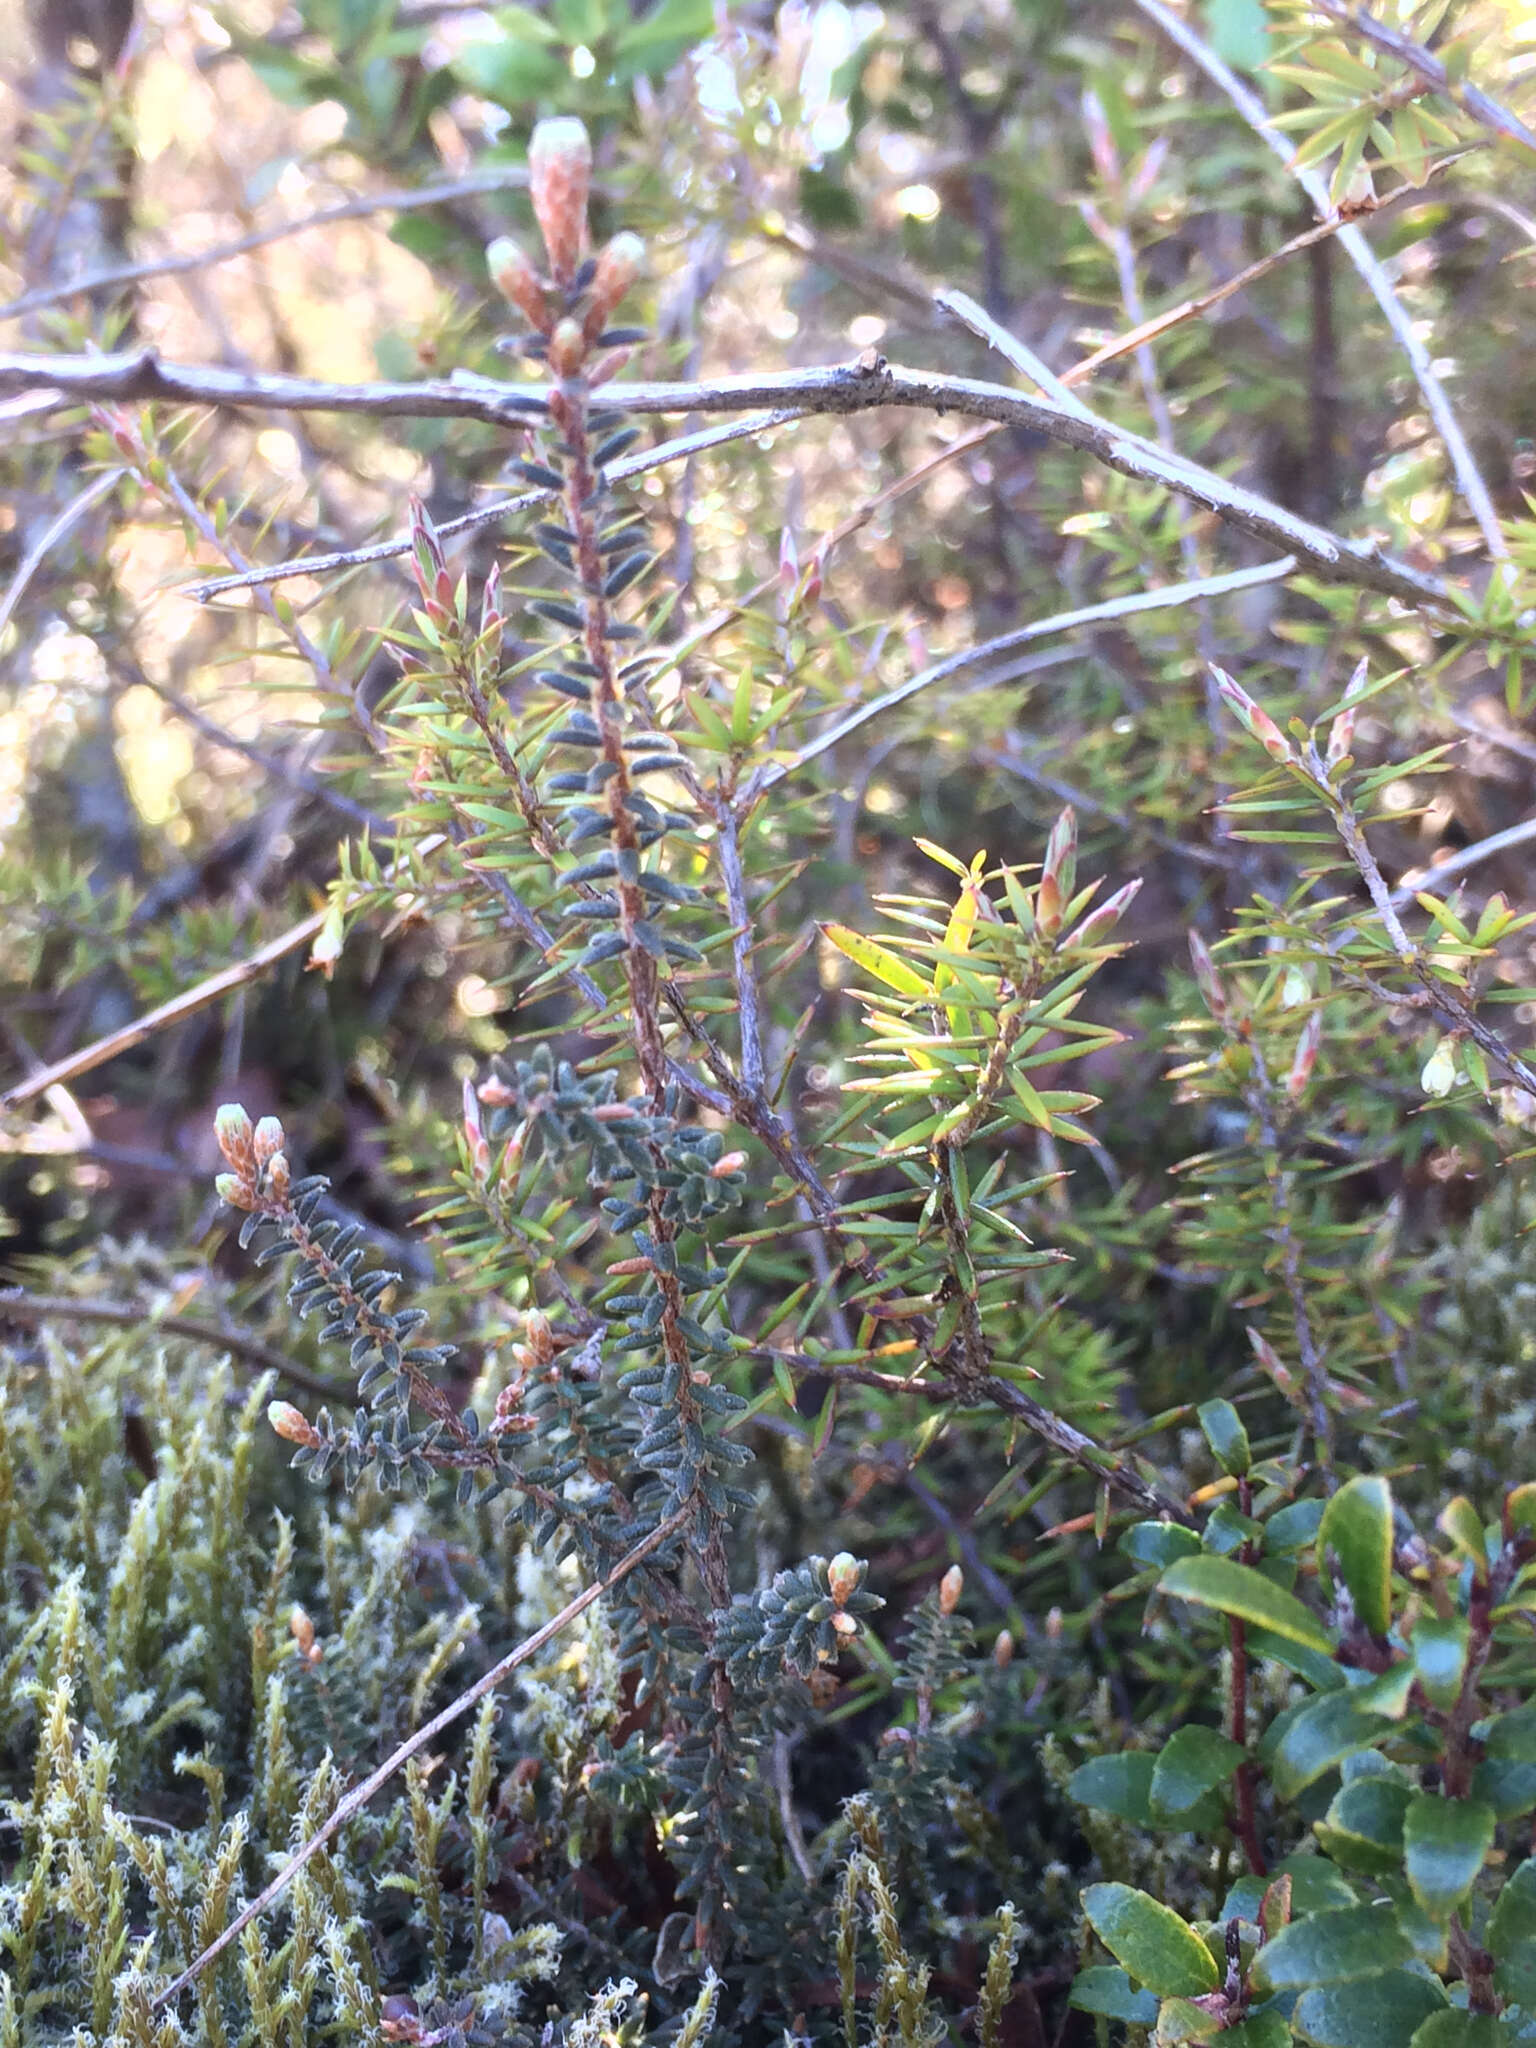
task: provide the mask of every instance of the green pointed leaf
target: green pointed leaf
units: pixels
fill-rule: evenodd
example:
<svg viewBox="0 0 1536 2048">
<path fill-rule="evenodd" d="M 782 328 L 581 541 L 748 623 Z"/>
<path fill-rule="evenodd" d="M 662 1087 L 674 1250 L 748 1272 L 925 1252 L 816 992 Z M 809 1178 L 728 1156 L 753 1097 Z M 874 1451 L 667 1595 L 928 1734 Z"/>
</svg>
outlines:
<svg viewBox="0 0 1536 2048">
<path fill-rule="evenodd" d="M 1465 1901 L 1492 1845 L 1496 1824 L 1493 1809 L 1481 1801 L 1417 1794 L 1411 1800 L 1404 1818 L 1405 1870 L 1415 1898 L 1426 1912 L 1443 1921 Z"/>
<path fill-rule="evenodd" d="M 1133 1978 L 1161 1997 L 1191 1997 L 1217 1989 L 1221 1978 L 1209 1948 L 1179 1914 L 1147 1894 L 1119 1882 L 1091 1885 L 1083 1894 L 1084 1912 L 1100 1939 Z"/>
<path fill-rule="evenodd" d="M 1267 1990 L 1298 1989 L 1368 1977 L 1409 1959 L 1412 1947 L 1397 1928 L 1393 1906 L 1387 1903 L 1352 1906 L 1295 1919 L 1260 1950 L 1253 1964 L 1254 1981 Z"/>
<path fill-rule="evenodd" d="M 1536 1859 L 1527 1859 L 1516 1867 L 1502 1887 L 1487 1924 L 1485 1944 L 1495 1960 L 1494 1981 L 1497 1990 L 1505 2000 L 1536 2011 Z"/>
<path fill-rule="evenodd" d="M 1202 1556 L 1177 1561 L 1163 1573 L 1159 1586 L 1168 1595 L 1208 1606 L 1266 1628 L 1325 1656 L 1331 1655 L 1331 1645 L 1319 1622 L 1296 1596 L 1273 1583 L 1252 1568 L 1227 1558 Z"/>
<path fill-rule="evenodd" d="M 1444 1993 L 1430 1978 L 1396 1969 L 1371 1977 L 1309 1990 L 1297 2001 L 1292 2024 L 1314 2048 L 1401 2048 L 1427 2018 L 1445 2009 Z"/>
<path fill-rule="evenodd" d="M 1340 1575 L 1350 1594 L 1362 1623 L 1375 1635 L 1384 1635 L 1391 1625 L 1391 1577 L 1393 1542 L 1392 1497 L 1387 1481 L 1377 1475 L 1360 1475 L 1348 1481 L 1327 1503 L 1316 1540 L 1319 1556 L 1330 1547 L 1337 1557 Z"/>
<path fill-rule="evenodd" d="M 1150 1794 L 1153 1811 L 1162 1818 L 1175 1818 L 1189 1812 L 1206 1794 L 1228 1780 L 1244 1757 L 1242 1746 L 1213 1730 L 1191 1724 L 1176 1731 L 1157 1756 L 1151 1780 Z"/>
<path fill-rule="evenodd" d="M 900 993 L 921 997 L 933 995 L 930 984 L 903 959 L 878 943 L 842 924 L 824 923 L 820 928 L 833 945 L 857 966 Z"/>
</svg>

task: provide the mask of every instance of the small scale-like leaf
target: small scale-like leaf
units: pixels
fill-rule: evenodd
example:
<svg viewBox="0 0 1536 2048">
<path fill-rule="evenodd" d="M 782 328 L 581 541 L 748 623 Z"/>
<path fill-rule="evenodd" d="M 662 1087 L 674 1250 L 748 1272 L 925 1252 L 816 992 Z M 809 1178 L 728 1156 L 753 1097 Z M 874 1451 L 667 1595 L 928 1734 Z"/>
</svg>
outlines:
<svg viewBox="0 0 1536 2048">
<path fill-rule="evenodd" d="M 1439 1921 L 1456 1911 L 1469 1894 L 1493 1841 L 1496 1823 L 1493 1809 L 1479 1800 L 1450 1798 L 1420 1793 L 1411 1799 L 1404 1818 L 1404 1861 L 1409 1884 L 1421 1908 Z"/>
<path fill-rule="evenodd" d="M 1361 1621 L 1375 1635 L 1385 1635 L 1391 1624 L 1391 1577 L 1393 1542 L 1393 1516 L 1391 1492 L 1386 1480 L 1376 1475 L 1359 1475 L 1343 1484 L 1328 1502 L 1319 1527 L 1317 1541 L 1319 1554 L 1330 1548 L 1338 1559 L 1339 1571 Z"/>
<path fill-rule="evenodd" d="M 1119 1882 L 1090 1885 L 1083 1895 L 1084 1910 L 1098 1937 L 1132 1977 L 1160 1997 L 1193 1997 L 1218 1989 L 1221 1978 L 1207 1945 L 1179 1914 L 1149 1895 Z"/>
</svg>

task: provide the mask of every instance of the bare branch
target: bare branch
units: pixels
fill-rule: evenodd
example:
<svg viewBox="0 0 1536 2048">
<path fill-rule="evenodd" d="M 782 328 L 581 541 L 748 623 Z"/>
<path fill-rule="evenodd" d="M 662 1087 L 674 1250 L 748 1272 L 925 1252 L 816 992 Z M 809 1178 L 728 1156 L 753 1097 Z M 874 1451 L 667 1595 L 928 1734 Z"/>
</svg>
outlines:
<svg viewBox="0 0 1536 2048">
<path fill-rule="evenodd" d="M 289 237 L 347 220 L 366 217 L 387 211 L 404 212 L 527 184 L 527 172 L 524 166 L 505 166 L 436 185 L 366 194 L 263 228 L 196 252 L 184 252 L 103 269 L 68 281 L 30 290 L 0 305 L 0 319 L 13 319 L 74 298 L 161 277 L 205 270 Z"/>
<path fill-rule="evenodd" d="M 904 369 L 871 355 L 857 364 L 820 367 L 761 377 L 733 376 L 695 384 L 610 384 L 592 392 L 592 413 L 660 414 L 780 409 L 843 415 L 894 406 L 994 420 L 1035 430 L 1093 456 L 1121 474 L 1158 485 L 1207 508 L 1225 523 L 1290 554 L 1319 578 L 1374 589 L 1412 606 L 1451 607 L 1450 588 L 1442 579 L 1388 556 L 1373 542 L 1345 538 L 1091 413 L 1068 412 L 1042 399 L 984 382 Z M 251 376 L 215 368 L 162 363 L 152 350 L 100 357 L 0 355 L 0 392 L 52 387 L 64 403 L 74 399 L 118 402 L 145 399 L 255 409 L 350 412 L 381 417 L 467 417 L 510 428 L 542 414 L 548 401 L 545 389 L 465 376 L 413 384 L 340 385 L 274 375 Z"/>
<path fill-rule="evenodd" d="M 409 534 L 392 540 L 323 555 L 297 557 L 272 565 L 185 586 L 183 593 L 201 602 L 243 588 L 253 588 L 300 576 L 342 571 L 409 554 L 412 544 Z M 682 436 L 616 460 L 607 467 L 609 481 L 622 481 L 720 445 L 761 433 L 803 417 L 802 408 L 788 406 Z M 549 490 L 530 490 L 489 504 L 441 523 L 435 529 L 441 540 L 497 522 L 550 502 L 555 494 Z"/>
<path fill-rule="evenodd" d="M 156 1332 L 209 1346 L 261 1371 L 271 1371 L 290 1383 L 327 1400 L 344 1396 L 348 1390 L 307 1370 L 253 1336 L 225 1329 L 218 1323 L 178 1314 L 163 1314 L 141 1305 L 72 1297 L 35 1294 L 18 1288 L 0 1291 L 0 1321 L 32 1326 L 53 1321 L 77 1321 Z"/>
<path fill-rule="evenodd" d="M 4 631 L 20 598 L 55 543 L 94 506 L 105 498 L 127 472 L 122 468 L 114 468 L 103 472 L 84 487 L 60 510 L 20 564 L 0 604 L 0 634 Z"/>
<path fill-rule="evenodd" d="M 1137 592 L 1072 611 L 1051 615 L 997 638 L 957 652 L 859 708 L 804 747 L 790 761 L 773 764 L 761 773 L 759 787 L 767 788 L 826 751 L 861 726 L 948 676 L 1041 638 L 1142 612 L 1178 608 L 1188 603 L 1283 579 L 1296 571 L 1296 557 L 1288 555 L 1278 561 L 1220 575 Z M 1002 666 L 986 679 L 999 684 L 1028 669 L 1028 664 Z"/>
</svg>

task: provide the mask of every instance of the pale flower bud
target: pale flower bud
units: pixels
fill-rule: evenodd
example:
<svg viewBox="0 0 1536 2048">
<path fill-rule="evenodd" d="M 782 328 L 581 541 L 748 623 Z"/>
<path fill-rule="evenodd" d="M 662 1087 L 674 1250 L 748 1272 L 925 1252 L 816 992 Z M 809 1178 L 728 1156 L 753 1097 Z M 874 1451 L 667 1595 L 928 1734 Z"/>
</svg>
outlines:
<svg viewBox="0 0 1536 2048">
<path fill-rule="evenodd" d="M 528 153 L 531 203 L 548 251 L 552 271 L 558 283 L 568 284 L 579 263 L 586 239 L 586 218 L 592 159 L 590 139 L 582 122 L 572 116 L 541 120 L 533 131 Z"/>
<path fill-rule="evenodd" d="M 829 1562 L 827 1576 L 830 1596 L 839 1607 L 843 1606 L 857 1589 L 861 1578 L 861 1567 L 859 1561 L 848 1552 L 840 1552 Z"/>
<path fill-rule="evenodd" d="M 543 286 L 531 261 L 517 243 L 509 237 L 500 237 L 486 251 L 487 267 L 493 283 L 502 294 L 539 333 L 548 332 L 550 316 Z"/>
<path fill-rule="evenodd" d="M 643 267 L 645 254 L 643 243 L 637 235 L 625 231 L 614 237 L 599 254 L 590 290 L 590 299 L 584 322 L 585 333 L 589 340 L 595 340 L 633 286 Z"/>
<path fill-rule="evenodd" d="M 240 1104 L 224 1104 L 216 1112 L 215 1127 L 217 1139 L 222 1155 L 232 1170 L 246 1180 L 253 1179 L 256 1169 L 253 1126 L 245 1109 Z"/>
<path fill-rule="evenodd" d="M 939 1610 L 942 1615 L 948 1616 L 953 1614 L 959 1602 L 963 1589 L 963 1573 L 959 1565 L 952 1565 L 946 1572 L 940 1582 L 938 1598 Z"/>
<path fill-rule="evenodd" d="M 303 1446 L 314 1446 L 320 1442 L 319 1434 L 300 1410 L 288 1401 L 275 1400 L 268 1404 L 267 1419 L 275 1434 L 286 1441 Z"/>
<path fill-rule="evenodd" d="M 1004 1629 L 999 1633 L 994 1645 L 993 1656 L 995 1667 L 1000 1671 L 1005 1670 L 1012 1664 L 1015 1648 L 1014 1638 L 1010 1630 Z"/>
<path fill-rule="evenodd" d="M 253 1150 L 256 1166 L 263 1167 L 285 1147 L 285 1133 L 281 1122 L 276 1116 L 265 1116 L 257 1123 L 253 1135 Z"/>
<path fill-rule="evenodd" d="M 264 1176 L 265 1191 L 278 1202 L 285 1202 L 288 1196 L 291 1182 L 289 1163 L 284 1153 L 280 1152 L 273 1155 L 267 1164 Z"/>
<path fill-rule="evenodd" d="M 580 323 L 571 318 L 564 318 L 556 325 L 550 337 L 548 347 L 548 361 L 555 374 L 562 378 L 574 377 L 580 372 L 586 357 L 587 343 Z"/>
</svg>

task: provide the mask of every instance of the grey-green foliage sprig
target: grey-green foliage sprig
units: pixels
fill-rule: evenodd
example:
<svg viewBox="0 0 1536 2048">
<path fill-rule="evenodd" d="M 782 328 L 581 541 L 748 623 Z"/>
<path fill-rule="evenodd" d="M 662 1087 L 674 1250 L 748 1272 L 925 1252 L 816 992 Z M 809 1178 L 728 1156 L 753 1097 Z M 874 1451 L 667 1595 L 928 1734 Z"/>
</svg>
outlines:
<svg viewBox="0 0 1536 2048">
<path fill-rule="evenodd" d="M 726 1275 L 710 1262 L 707 1244 L 692 1258 L 683 1257 L 675 1232 L 700 1225 L 739 1202 L 745 1185 L 744 1154 L 726 1151 L 721 1133 L 678 1120 L 679 1102 L 670 1088 L 660 1109 L 618 1098 L 612 1072 L 583 1075 L 542 1045 L 526 1060 L 498 1059 L 477 1094 L 470 1155 L 489 1173 L 499 1150 L 502 1176 L 534 1135 L 556 1157 L 586 1148 L 589 1184 L 607 1190 L 600 1203 L 613 1228 L 632 1235 L 636 1256 L 618 1263 L 630 1286 L 600 1303 L 599 1313 L 613 1328 L 610 1347 L 616 1354 L 642 1354 L 639 1362 L 619 1378 L 618 1389 L 642 1411 L 629 1456 L 661 1481 L 660 1492 L 639 1491 L 638 1503 L 659 1514 L 697 1489 L 715 1513 L 750 1504 L 750 1496 L 730 1484 L 727 1474 L 751 1458 L 746 1446 L 704 1430 L 705 1418 L 724 1419 L 745 1409 L 745 1398 L 709 1379 L 710 1364 L 730 1355 L 730 1341 L 692 1310 Z"/>
<path fill-rule="evenodd" d="M 337 1430 L 327 1409 L 312 1423 L 288 1402 L 272 1404 L 273 1428 L 298 1447 L 294 1460 L 319 1481 L 339 1464 L 349 1489 L 371 1468 L 381 1488 L 397 1488 L 411 1481 L 423 1495 L 431 1486 L 434 1465 L 461 1466 L 461 1488 L 473 1489 L 475 1469 L 495 1466 L 499 1448 L 494 1436 L 482 1441 L 478 1416 L 458 1412 L 429 1375 L 440 1370 L 454 1349 L 411 1342 L 427 1319 L 420 1309 L 388 1309 L 383 1300 L 401 1276 L 386 1270 L 363 1271 L 364 1250 L 358 1229 L 317 1216 L 329 1183 L 321 1175 L 292 1180 L 282 1122 L 269 1116 L 254 1124 L 240 1105 L 224 1105 L 215 1127 L 227 1170 L 217 1178 L 218 1194 L 245 1215 L 239 1242 L 247 1247 L 265 1227 L 273 1233 L 257 1255 L 261 1265 L 289 1255 L 300 1262 L 288 1298 L 302 1315 L 323 1314 L 322 1341 L 348 1341 L 360 1404 L 350 1429 Z M 430 1417 L 424 1428 L 413 1427 L 413 1405 Z"/>
</svg>

